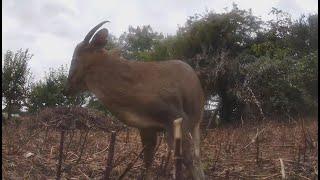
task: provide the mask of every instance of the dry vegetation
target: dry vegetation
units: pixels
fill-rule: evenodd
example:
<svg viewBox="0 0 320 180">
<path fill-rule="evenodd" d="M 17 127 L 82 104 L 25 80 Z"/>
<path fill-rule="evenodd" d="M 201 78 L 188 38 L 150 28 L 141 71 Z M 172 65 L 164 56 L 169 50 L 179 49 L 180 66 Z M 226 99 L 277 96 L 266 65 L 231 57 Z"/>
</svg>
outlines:
<svg viewBox="0 0 320 180">
<path fill-rule="evenodd" d="M 202 134 L 201 150 L 203 166 L 208 179 L 280 179 L 284 176 L 290 179 L 314 179 L 318 177 L 318 119 L 299 119 L 296 121 L 283 123 L 276 121 L 262 122 L 254 124 L 246 123 L 242 126 L 230 126 L 211 129 Z M 53 122 L 54 117 L 62 117 L 61 113 L 54 115 L 55 111 L 37 117 L 21 118 L 19 125 L 13 123 L 2 126 L 2 174 L 4 179 L 55 179 L 59 156 L 60 128 L 50 128 L 48 121 Z M 105 171 L 111 133 L 106 129 L 102 130 L 81 128 L 81 130 L 76 129 L 66 130 L 64 144 L 64 152 L 62 168 L 62 179 L 101 179 Z M 123 173 L 130 163 L 134 163 L 123 179 L 138 179 L 143 169 L 143 161 L 139 154 L 142 149 L 138 130 L 131 128 L 127 129 L 117 128 L 117 132 L 113 168 L 111 172 L 111 179 L 117 179 Z M 173 179 L 173 161 L 171 157 L 167 164 L 167 148 L 163 134 L 159 132 L 159 142 L 153 167 L 155 179 Z M 46 122 L 42 119 L 47 117 Z"/>
</svg>

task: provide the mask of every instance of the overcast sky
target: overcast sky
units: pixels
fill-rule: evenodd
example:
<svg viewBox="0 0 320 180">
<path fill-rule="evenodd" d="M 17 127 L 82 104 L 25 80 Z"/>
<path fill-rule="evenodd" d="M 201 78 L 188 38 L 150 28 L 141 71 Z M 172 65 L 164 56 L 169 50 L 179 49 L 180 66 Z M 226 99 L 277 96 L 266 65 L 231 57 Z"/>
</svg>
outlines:
<svg viewBox="0 0 320 180">
<path fill-rule="evenodd" d="M 104 20 L 108 20 L 112 22 L 103 26 L 108 28 L 110 33 L 119 37 L 129 26 L 146 25 L 150 24 L 155 31 L 167 34 L 175 34 L 178 25 L 184 25 L 187 17 L 198 13 L 202 13 L 209 9 L 215 12 L 223 12 L 225 7 L 231 8 L 234 1 L 240 9 L 247 9 L 251 8 L 254 15 L 261 16 L 263 20 L 270 18 L 268 14 L 273 6 L 290 13 L 295 19 L 302 14 L 316 13 L 318 10 L 318 0 L 208 0 L 163 0 L 159 1 L 149 0 L 115 0 L 111 1 L 105 0 L 2 0 L 2 13 L 2 59 L 5 51 L 29 48 L 30 52 L 34 55 L 30 63 L 31 70 L 36 81 L 44 76 L 44 72 L 49 70 L 50 67 L 55 68 L 66 64 L 69 66 L 75 45 L 81 41 L 89 30 L 94 26 Z"/>
</svg>

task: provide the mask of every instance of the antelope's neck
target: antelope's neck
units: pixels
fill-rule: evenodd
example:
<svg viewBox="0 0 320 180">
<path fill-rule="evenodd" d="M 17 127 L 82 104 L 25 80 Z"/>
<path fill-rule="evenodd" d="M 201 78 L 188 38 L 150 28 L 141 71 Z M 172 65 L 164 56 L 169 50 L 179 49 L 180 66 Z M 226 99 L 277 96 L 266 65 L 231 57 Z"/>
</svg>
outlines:
<svg viewBox="0 0 320 180">
<path fill-rule="evenodd" d="M 120 107 L 124 107 L 128 97 L 130 95 L 133 84 L 136 82 L 136 77 L 134 73 L 133 74 L 132 62 L 126 60 L 122 60 L 119 58 L 115 59 L 95 59 L 95 62 L 88 68 L 88 72 L 85 79 L 87 86 L 88 90 L 96 95 L 99 100 L 103 102 L 103 103 L 109 110 L 116 109 Z"/>
</svg>

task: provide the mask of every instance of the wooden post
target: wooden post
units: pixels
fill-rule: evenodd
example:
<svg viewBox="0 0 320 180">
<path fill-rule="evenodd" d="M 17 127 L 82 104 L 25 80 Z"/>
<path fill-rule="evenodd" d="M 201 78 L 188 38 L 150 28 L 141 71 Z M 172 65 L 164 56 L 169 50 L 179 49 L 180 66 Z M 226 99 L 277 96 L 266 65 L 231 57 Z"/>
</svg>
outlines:
<svg viewBox="0 0 320 180">
<path fill-rule="evenodd" d="M 130 136 L 129 132 L 130 134 L 129 129 L 127 126 L 126 131 L 126 136 L 125 143 L 127 144 L 129 141 Z"/>
<path fill-rule="evenodd" d="M 60 140 L 59 155 L 59 162 L 57 168 L 57 170 L 56 179 L 59 180 L 61 179 L 61 169 L 63 157 L 63 152 L 64 142 L 65 130 L 62 130 L 61 133 Z"/>
<path fill-rule="evenodd" d="M 259 134 L 256 138 L 256 163 L 259 167 L 260 164 L 259 155 L 260 154 L 259 143 L 260 139 L 259 138 Z M 259 132 L 258 128 L 257 130 L 257 134 Z"/>
<path fill-rule="evenodd" d="M 182 120 L 184 119 L 180 118 L 177 118 L 179 119 L 174 120 L 174 135 L 175 149 L 174 153 L 175 157 L 175 179 L 177 180 L 181 180 L 182 178 Z"/>
<path fill-rule="evenodd" d="M 111 133 L 111 138 L 109 144 L 109 149 L 107 163 L 104 176 L 104 180 L 109 180 L 110 178 L 110 174 L 112 169 L 112 165 L 114 154 L 115 145 L 116 137 L 116 133 L 117 132 L 113 131 Z"/>
</svg>

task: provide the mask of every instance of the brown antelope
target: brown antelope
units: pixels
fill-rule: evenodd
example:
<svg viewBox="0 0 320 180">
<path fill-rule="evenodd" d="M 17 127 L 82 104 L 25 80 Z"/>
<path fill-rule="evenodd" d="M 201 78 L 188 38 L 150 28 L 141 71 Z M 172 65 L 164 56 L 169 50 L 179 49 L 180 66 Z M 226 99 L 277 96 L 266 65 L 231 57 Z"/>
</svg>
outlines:
<svg viewBox="0 0 320 180">
<path fill-rule="evenodd" d="M 89 41 L 94 34 L 102 25 L 109 21 L 104 21 L 93 28 L 86 36 L 83 41 L 76 46 L 70 67 L 68 79 L 65 90 L 65 95 L 73 95 L 85 91 L 90 91 L 103 103 L 110 112 L 126 124 L 139 129 L 142 143 L 145 148 L 144 153 L 144 160 L 146 172 L 146 176 L 149 177 L 154 154 L 154 150 L 157 140 L 157 132 L 164 130 L 167 132 L 167 141 L 170 148 L 173 148 L 173 121 L 178 118 L 183 118 L 182 125 L 183 134 L 182 139 L 183 162 L 193 179 L 204 179 L 204 175 L 200 161 L 200 131 L 199 127 L 203 112 L 204 104 L 204 94 L 199 80 L 194 70 L 187 64 L 179 60 L 171 60 L 159 62 L 151 62 L 131 61 L 124 59 L 117 53 L 109 51 L 104 48 L 107 42 L 108 31 L 104 28 L 98 31 L 89 43 Z"/>
</svg>

